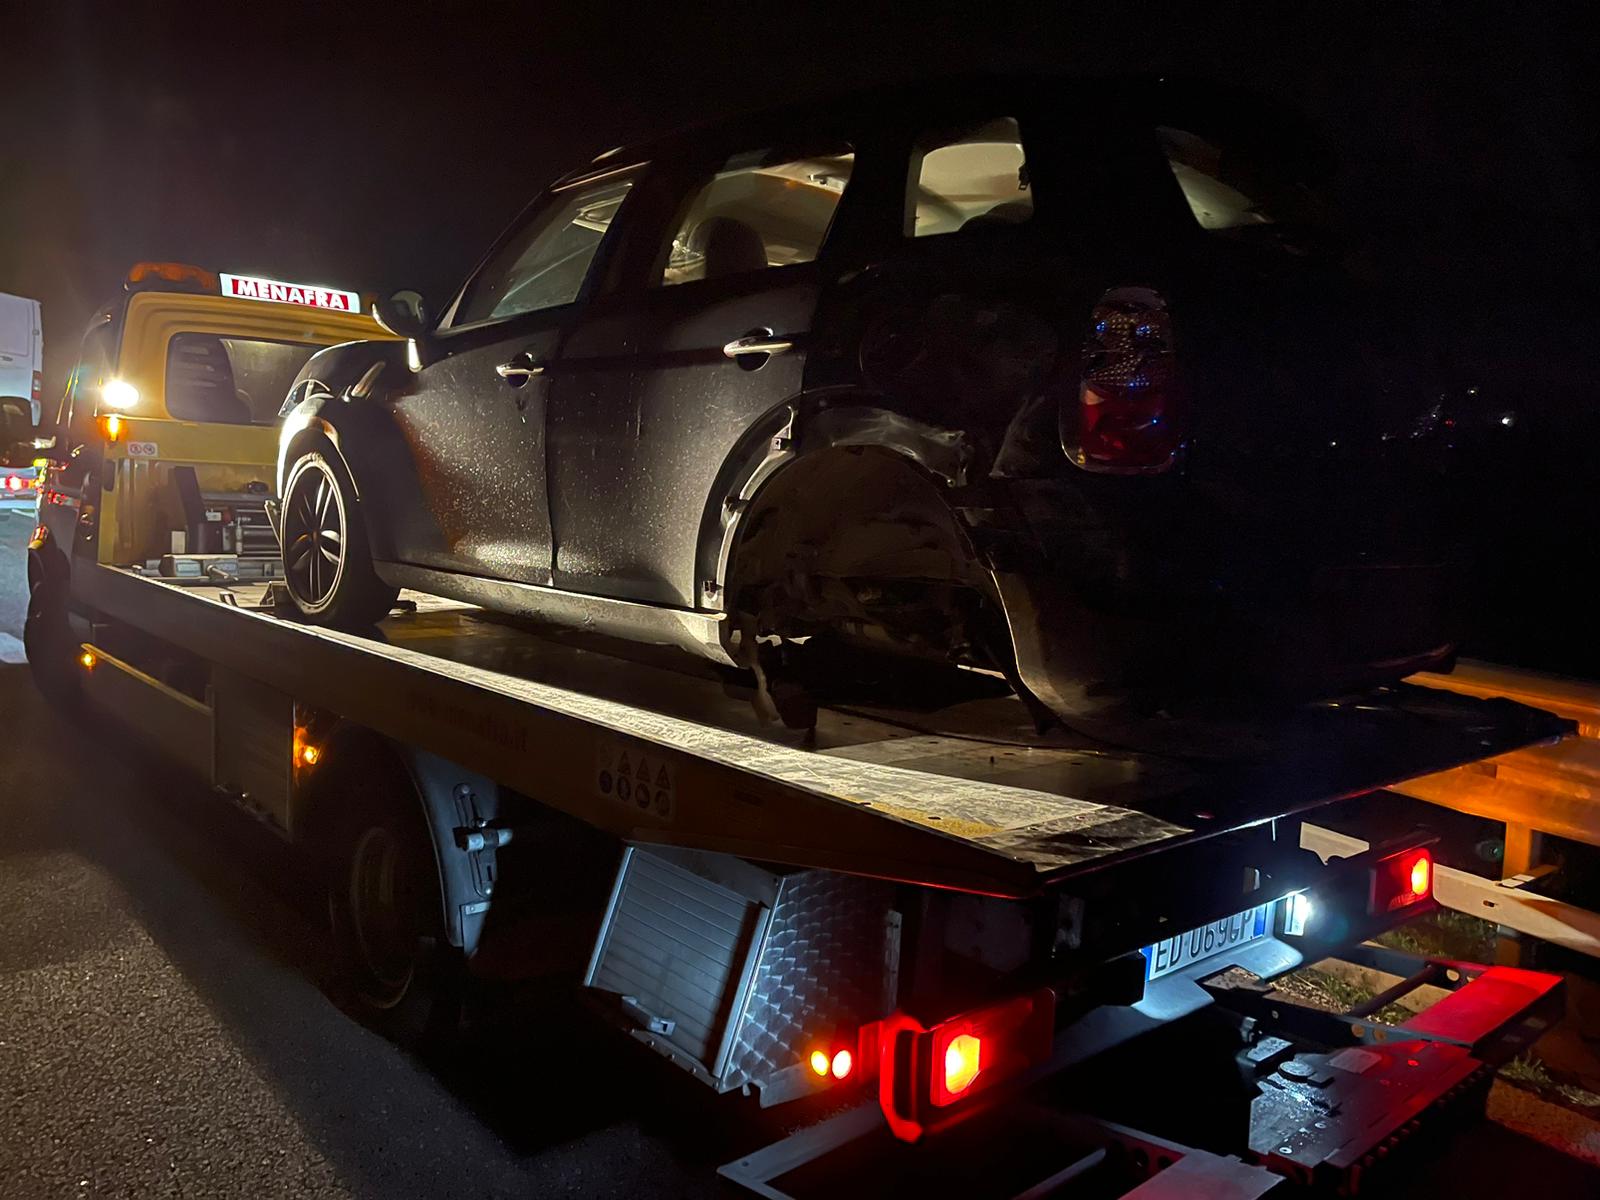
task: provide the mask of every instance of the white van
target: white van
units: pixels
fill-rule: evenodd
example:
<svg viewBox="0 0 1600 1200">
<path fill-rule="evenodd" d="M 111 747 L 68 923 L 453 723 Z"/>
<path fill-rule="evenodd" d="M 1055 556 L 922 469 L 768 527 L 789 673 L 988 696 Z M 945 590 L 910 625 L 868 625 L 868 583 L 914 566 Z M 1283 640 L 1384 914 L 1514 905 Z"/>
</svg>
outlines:
<svg viewBox="0 0 1600 1200">
<path fill-rule="evenodd" d="M 0 292 L 0 395 L 26 397 L 31 400 L 34 423 L 39 423 L 42 395 L 42 331 L 41 308 L 38 301 Z"/>
</svg>

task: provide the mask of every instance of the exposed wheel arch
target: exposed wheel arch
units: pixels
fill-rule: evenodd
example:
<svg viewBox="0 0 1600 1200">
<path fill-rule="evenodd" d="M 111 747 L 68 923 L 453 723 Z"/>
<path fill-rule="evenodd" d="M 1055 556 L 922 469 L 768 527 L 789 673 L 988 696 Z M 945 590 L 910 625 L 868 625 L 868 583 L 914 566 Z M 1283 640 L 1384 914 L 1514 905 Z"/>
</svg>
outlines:
<svg viewBox="0 0 1600 1200">
<path fill-rule="evenodd" d="M 888 643 L 926 657 L 981 661 L 1009 651 L 975 648 L 994 634 L 978 631 L 979 608 L 995 604 L 991 576 L 946 495 L 947 481 L 895 450 L 873 445 L 831 445 L 801 456 L 770 475 L 742 508 L 726 561 L 724 604 L 741 641 L 772 635 L 787 639 L 821 632 Z M 746 645 L 740 650 L 746 662 L 751 652 Z"/>
<path fill-rule="evenodd" d="M 737 448 L 730 454 L 702 518 L 697 578 L 711 585 L 702 601 L 715 608 L 727 594 L 728 576 L 735 549 L 745 531 L 748 514 L 758 506 L 760 496 L 791 472 L 829 452 L 869 448 L 890 453 L 925 477 L 947 487 L 961 487 L 970 480 L 980 450 L 966 432 L 936 426 L 882 406 L 871 397 L 835 396 L 802 397 L 776 408 L 751 428 Z"/>
</svg>

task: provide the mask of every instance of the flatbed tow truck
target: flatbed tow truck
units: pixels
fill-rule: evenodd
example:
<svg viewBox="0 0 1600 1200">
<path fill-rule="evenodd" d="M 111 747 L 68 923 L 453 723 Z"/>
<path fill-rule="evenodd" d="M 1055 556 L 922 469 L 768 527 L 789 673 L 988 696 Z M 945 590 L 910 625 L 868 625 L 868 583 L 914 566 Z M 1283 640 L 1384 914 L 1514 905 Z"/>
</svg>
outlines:
<svg viewBox="0 0 1600 1200">
<path fill-rule="evenodd" d="M 75 598 L 97 617 L 80 653 L 86 699 L 136 730 L 284 836 L 311 844 L 329 826 L 320 776 L 406 778 L 429 828 L 446 938 L 468 968 L 501 975 L 542 954 L 541 971 L 569 970 L 633 1035 L 718 1090 L 746 1089 L 769 1105 L 831 1088 L 859 1103 L 723 1170 L 728 1178 L 766 1197 L 890 1186 L 871 1172 L 949 1182 L 950 1147 L 960 1146 L 962 1194 L 1259 1195 L 1287 1179 L 1348 1193 L 1433 1116 L 1481 1102 L 1493 1066 L 1523 1050 L 1560 1014 L 1560 977 L 1503 967 L 1412 960 L 1359 943 L 1433 903 L 1426 833 L 1324 863 L 1300 846 L 1317 807 L 1428 772 L 1564 735 L 1569 724 L 1533 709 L 1404 685 L 1357 702 L 1314 705 L 1258 738 L 1245 760 L 1178 760 L 1034 733 L 1019 703 L 991 695 L 941 710 L 825 709 L 812 734 L 770 730 L 715 676 L 697 676 L 672 660 L 539 630 L 480 610 L 415 595 L 369 637 L 311 628 L 289 618 L 272 585 L 158 577 L 144 569 L 87 564 L 75 572 Z M 1244 1078 L 1195 1079 L 1180 1108 L 1212 1110 L 1189 1146 L 1169 1099 L 1084 1105 L 1125 1118 L 1159 1109 L 1163 1129 L 1149 1133 L 1039 1100 L 1041 1090 L 1205 1011 Z M 1377 1003 L 1343 1016 L 1312 1011 L 1271 992 L 1271 979 L 1336 952 L 1452 994 L 1399 1028 L 1376 1021 Z M 541 912 L 540 871 L 595 834 L 617 849 L 611 887 L 595 915 Z M 1000 1174 L 979 1170 L 979 1150 L 1007 1166 Z M 549 937 L 568 916 L 577 936 Z"/>
<path fill-rule="evenodd" d="M 1021 702 L 991 689 L 922 709 L 878 698 L 823 708 L 811 731 L 763 726 L 733 680 L 673 653 L 554 630 L 412 593 L 377 628 L 359 635 L 301 625 L 267 569 L 224 554 L 130 552 L 129 528 L 164 548 L 172 519 L 149 479 L 194 467 L 201 492 L 221 462 L 230 495 L 271 470 L 257 448 L 219 448 L 208 426 L 152 416 L 119 441 L 92 410 L 45 480 L 29 580 L 65 608 L 71 655 L 34 664 L 68 708 L 120 723 L 296 846 L 329 896 L 334 936 L 356 1011 L 401 1039 L 437 1034 L 470 979 L 565 978 L 623 1030 L 708 1086 L 807 1114 L 797 1132 L 721 1168 L 730 1185 L 764 1197 L 859 1195 L 1251 1197 L 1288 1189 L 1358 1194 L 1428 1131 L 1480 1106 L 1494 1067 L 1527 1047 L 1560 1016 L 1561 978 L 1519 968 L 1406 958 L 1367 940 L 1434 906 L 1431 835 L 1423 830 L 1373 845 L 1320 831 L 1309 818 L 1335 802 L 1568 735 L 1574 723 L 1522 704 L 1403 684 L 1222 730 L 1215 756 L 1172 757 L 1038 730 Z M 1385 970 L 1403 982 L 1346 1014 L 1315 1011 L 1272 989 L 1273 979 L 1334 955 Z M 191 299 L 193 268 L 157 269 L 174 278 L 172 298 L 134 290 L 124 311 L 204 309 L 223 331 L 254 318 L 247 304 Z M 105 371 L 165 360 L 168 332 L 123 335 Z M 1383 1006 L 1428 984 L 1446 996 L 1398 1026 L 1379 1020 Z M 1127 1056 L 1152 1051 L 1170 1065 L 1155 1085 L 1126 1071 Z M 75 495 L 62 492 L 79 454 L 93 463 Z"/>
</svg>

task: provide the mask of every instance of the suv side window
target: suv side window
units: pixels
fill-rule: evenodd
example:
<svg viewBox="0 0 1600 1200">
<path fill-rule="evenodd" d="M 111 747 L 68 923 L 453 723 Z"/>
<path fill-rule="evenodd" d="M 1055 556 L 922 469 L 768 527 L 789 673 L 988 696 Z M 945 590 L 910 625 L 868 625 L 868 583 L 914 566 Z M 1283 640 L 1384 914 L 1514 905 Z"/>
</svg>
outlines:
<svg viewBox="0 0 1600 1200">
<path fill-rule="evenodd" d="M 853 169 L 854 153 L 848 146 L 836 146 L 805 157 L 766 149 L 733 156 L 692 194 L 677 222 L 658 283 L 665 286 L 725 277 L 776 267 L 810 262 L 817 259 Z"/>
<path fill-rule="evenodd" d="M 957 232 L 966 229 L 1019 224 L 1032 218 L 1034 205 L 1024 148 L 1016 119 L 1005 117 L 929 132 L 916 140 L 910 166 L 904 232 L 907 237 L 923 237 Z"/>
<path fill-rule="evenodd" d="M 469 283 L 449 323 L 453 327 L 477 324 L 568 304 L 576 300 L 598 248 L 631 187 L 632 178 L 613 176 L 558 189 L 528 224 L 501 247 Z"/>
</svg>

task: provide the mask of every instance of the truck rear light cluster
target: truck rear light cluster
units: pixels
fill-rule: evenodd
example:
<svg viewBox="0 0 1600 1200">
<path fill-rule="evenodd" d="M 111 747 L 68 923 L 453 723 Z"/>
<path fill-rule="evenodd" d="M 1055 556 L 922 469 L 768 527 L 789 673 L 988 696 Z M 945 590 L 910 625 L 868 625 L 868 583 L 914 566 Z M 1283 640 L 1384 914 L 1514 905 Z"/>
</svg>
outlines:
<svg viewBox="0 0 1600 1200">
<path fill-rule="evenodd" d="M 1339 864 L 1331 863 L 1329 877 L 1314 889 L 1285 896 L 1280 933 L 1289 937 L 1306 937 L 1335 942 L 1364 938 L 1411 917 L 1411 910 L 1426 907 L 1432 900 L 1435 871 L 1429 845 L 1413 842 L 1409 845 L 1390 845 L 1370 850 Z"/>
<path fill-rule="evenodd" d="M 878 1029 L 880 1103 L 893 1133 L 904 1141 L 917 1141 L 927 1130 L 959 1118 L 965 1112 L 955 1106 L 1047 1059 L 1052 1049 L 1055 1019 L 1055 994 L 1050 988 L 1043 988 L 994 1005 L 960 1014 L 929 1028 L 901 1012 L 886 1019 Z"/>
<path fill-rule="evenodd" d="M 1184 412 L 1174 350 L 1172 322 L 1164 297 L 1147 287 L 1117 287 L 1104 293 L 1092 311 L 1082 350 L 1080 378 L 1076 396 L 1065 401 L 1059 418 L 1063 450 L 1078 467 L 1091 472 L 1113 474 L 1150 474 L 1164 472 L 1174 464 L 1184 441 Z"/>
<path fill-rule="evenodd" d="M 1373 865 L 1369 898 L 1369 912 L 1375 915 L 1390 912 L 1427 901 L 1432 895 L 1433 867 L 1431 855 L 1426 848 L 1401 851 L 1381 859 Z"/>
<path fill-rule="evenodd" d="M 12 473 L 4 478 L 4 491 L 16 493 L 32 486 L 31 481 L 25 480 Z"/>
</svg>

